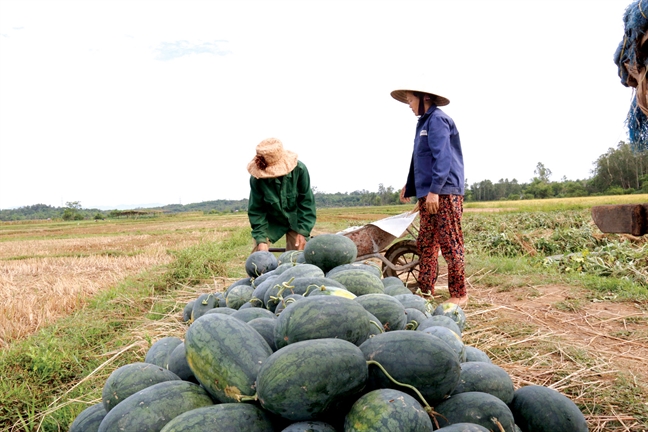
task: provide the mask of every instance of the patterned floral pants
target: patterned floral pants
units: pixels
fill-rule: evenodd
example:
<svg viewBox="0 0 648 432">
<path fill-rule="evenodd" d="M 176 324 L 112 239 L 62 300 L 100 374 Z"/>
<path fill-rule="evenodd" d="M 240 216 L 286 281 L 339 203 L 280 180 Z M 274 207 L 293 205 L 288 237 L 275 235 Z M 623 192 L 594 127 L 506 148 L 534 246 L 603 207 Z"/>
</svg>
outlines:
<svg viewBox="0 0 648 432">
<path fill-rule="evenodd" d="M 461 222 L 463 211 L 463 195 L 439 195 L 439 208 L 437 214 L 431 214 L 427 211 L 424 198 L 419 198 L 420 226 L 417 242 L 417 246 L 421 255 L 419 263 L 419 287 L 423 293 L 434 294 L 434 287 L 437 277 L 439 248 L 448 266 L 448 286 L 451 297 L 462 297 L 466 295 L 465 278 L 464 243 Z"/>
</svg>

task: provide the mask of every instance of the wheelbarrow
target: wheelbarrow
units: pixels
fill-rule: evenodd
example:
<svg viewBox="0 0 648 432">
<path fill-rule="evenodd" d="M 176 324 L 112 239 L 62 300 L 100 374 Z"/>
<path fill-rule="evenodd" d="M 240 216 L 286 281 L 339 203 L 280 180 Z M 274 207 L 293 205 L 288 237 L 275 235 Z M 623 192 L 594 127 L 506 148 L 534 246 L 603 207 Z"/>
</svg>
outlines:
<svg viewBox="0 0 648 432">
<path fill-rule="evenodd" d="M 414 288 L 418 286 L 419 268 L 419 259 L 420 255 L 416 245 L 416 239 L 418 235 L 418 226 L 414 222 L 419 212 L 406 212 L 401 214 L 389 217 L 361 226 L 350 227 L 338 233 L 349 238 L 356 244 L 358 251 L 356 262 L 366 261 L 374 258 L 380 260 L 382 264 L 382 272 L 384 277 L 392 276 L 400 278 L 408 288 Z M 286 248 L 269 248 L 270 252 L 284 252 Z M 409 233 L 409 237 L 404 234 Z"/>
<path fill-rule="evenodd" d="M 413 288 L 418 286 L 419 268 L 419 259 L 420 255 L 416 243 L 418 235 L 418 227 L 414 222 L 419 212 L 406 212 L 401 214 L 389 217 L 358 227 L 350 227 L 339 233 L 350 238 L 358 248 L 358 255 L 355 262 L 378 258 L 382 263 L 382 272 L 384 277 L 392 276 L 400 278 L 407 287 Z M 404 237 L 407 231 L 410 237 Z"/>
</svg>

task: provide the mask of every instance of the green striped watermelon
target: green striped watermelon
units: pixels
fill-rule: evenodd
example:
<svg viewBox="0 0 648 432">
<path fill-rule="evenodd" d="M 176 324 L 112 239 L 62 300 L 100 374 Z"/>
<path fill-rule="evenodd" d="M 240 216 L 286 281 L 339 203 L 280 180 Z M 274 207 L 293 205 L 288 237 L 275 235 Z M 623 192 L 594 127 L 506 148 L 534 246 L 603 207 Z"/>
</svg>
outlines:
<svg viewBox="0 0 648 432">
<path fill-rule="evenodd" d="M 255 381 L 260 367 L 263 362 L 273 352 L 265 340 L 257 331 L 246 323 L 229 315 L 219 314 L 209 314 L 201 317 L 190 326 L 186 333 L 185 346 L 188 363 L 196 378 L 215 400 L 223 403 L 228 402 L 239 402 L 243 396 L 253 396 L 255 392 Z"/>
<path fill-rule="evenodd" d="M 490 394 L 481 392 L 466 392 L 454 395 L 435 406 L 435 411 L 439 414 L 435 416 L 440 426 L 446 426 L 458 423 L 474 423 L 482 426 L 489 430 L 496 431 L 515 432 L 515 423 L 513 415 L 508 406 L 499 398 Z M 571 429 L 551 429 L 555 431 L 576 431 Z"/>
<path fill-rule="evenodd" d="M 186 412 L 176 417 L 164 426 L 161 432 L 203 432 L 226 431 L 273 432 L 275 429 L 271 418 L 268 414 L 258 407 L 254 405 L 245 403 L 224 403 L 200 408 Z"/>
<path fill-rule="evenodd" d="M 290 344 L 274 353 L 263 362 L 257 378 L 257 397 L 263 408 L 292 421 L 313 420 L 336 411 L 341 404 L 358 394 L 365 386 L 367 378 L 367 364 L 361 350 L 355 345 L 342 339 L 315 339 Z"/>
<path fill-rule="evenodd" d="M 369 322 L 364 308 L 353 300 L 336 296 L 309 296 L 287 306 L 285 310 L 279 315 L 275 329 L 275 344 L 279 349 L 287 345 L 297 342 L 315 339 L 333 338 L 342 339 L 358 345 L 365 341 L 369 334 Z"/>
<path fill-rule="evenodd" d="M 398 330 L 376 335 L 364 342 L 360 347 L 367 360 L 377 362 L 398 382 L 414 386 L 423 396 L 429 405 L 433 405 L 450 395 L 459 381 L 460 371 L 460 363 L 457 355 L 447 344 L 437 337 L 416 331 Z M 377 365 L 370 364 L 369 388 L 373 389 L 384 388 L 392 388 L 406 392 L 416 397 L 414 393 L 392 382 Z"/>
<path fill-rule="evenodd" d="M 385 388 L 374 390 L 363 395 L 354 403 L 345 418 L 344 427 L 345 432 L 392 432 L 399 431 L 426 432 L 434 430 L 430 416 L 418 401 L 408 394 L 398 390 Z"/>
<path fill-rule="evenodd" d="M 587 432 L 588 428 L 586 420 L 582 413 L 573 401 L 561 393 L 548 387 L 536 385 L 532 385 L 519 388 L 515 391 L 513 401 L 509 404 L 517 424 L 524 432 L 532 432 L 567 431 L 574 432 Z"/>
<path fill-rule="evenodd" d="M 146 388 L 158 383 L 175 380 L 182 380 L 177 375 L 164 367 L 148 363 L 141 362 L 137 362 L 122 366 L 112 372 L 106 381 L 102 390 L 102 401 L 105 411 L 109 412 L 116 406 L 128 397 Z"/>
<path fill-rule="evenodd" d="M 162 382 L 148 387 L 126 398 L 107 413 L 99 427 L 97 432 L 116 432 L 159 431 L 174 418 L 188 411 L 207 406 L 213 405 L 213 401 L 205 390 L 196 384 L 180 380 Z"/>
</svg>

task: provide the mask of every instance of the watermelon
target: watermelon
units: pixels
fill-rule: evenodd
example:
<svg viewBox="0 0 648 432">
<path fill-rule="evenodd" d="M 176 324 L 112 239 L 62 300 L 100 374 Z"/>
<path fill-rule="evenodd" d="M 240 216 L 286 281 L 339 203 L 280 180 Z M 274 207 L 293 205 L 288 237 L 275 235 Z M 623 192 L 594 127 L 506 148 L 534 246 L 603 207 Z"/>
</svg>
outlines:
<svg viewBox="0 0 648 432">
<path fill-rule="evenodd" d="M 355 299 L 356 295 L 352 293 L 345 288 L 332 287 L 328 286 L 323 286 L 311 290 L 305 297 L 314 297 L 322 295 L 329 295 L 342 297 L 350 299 Z"/>
<path fill-rule="evenodd" d="M 465 362 L 465 349 L 464 344 L 460 336 L 453 331 L 445 327 L 439 326 L 432 326 L 426 328 L 422 330 L 423 333 L 430 334 L 438 337 L 448 344 L 457 354 L 459 358 L 460 362 Z"/>
<path fill-rule="evenodd" d="M 289 295 L 284 297 L 277 306 L 275 310 L 275 315 L 279 315 L 288 305 L 297 301 L 304 298 L 305 297 L 299 294 L 291 294 Z"/>
<path fill-rule="evenodd" d="M 279 275 L 279 278 L 276 283 L 283 286 L 285 282 L 287 285 L 291 285 L 287 282 L 292 282 L 295 278 L 304 277 L 325 277 L 324 272 L 318 267 L 312 264 L 305 263 L 296 265 L 288 269 Z"/>
<path fill-rule="evenodd" d="M 385 288 L 392 286 L 396 286 L 397 287 L 401 286 L 404 287 L 405 285 L 403 281 L 399 278 L 395 276 L 385 276 L 387 277 L 383 277 L 382 281 Z"/>
<path fill-rule="evenodd" d="M 368 294 L 356 297 L 355 301 L 364 307 L 368 311 L 381 321 L 385 331 L 404 330 L 407 323 L 407 317 L 405 309 L 401 303 L 393 297 L 385 294 Z"/>
<path fill-rule="evenodd" d="M 278 265 L 287 264 L 294 265 L 298 263 L 299 257 L 303 255 L 303 251 L 294 250 L 290 250 L 284 252 L 279 255 L 278 260 Z"/>
<path fill-rule="evenodd" d="M 574 402 L 561 393 L 548 387 L 536 385 L 529 385 L 516 390 L 512 401 L 509 405 L 511 409 L 517 425 L 525 432 L 538 432 L 559 431 L 582 432 L 588 431 L 586 420 L 582 413 Z"/>
<path fill-rule="evenodd" d="M 230 308 L 225 306 L 226 307 L 220 307 L 214 308 L 205 312 L 205 315 L 210 314 L 222 314 L 231 315 L 238 311 L 237 310 L 237 309 Z"/>
<path fill-rule="evenodd" d="M 436 430 L 439 432 L 489 432 L 492 430 L 487 429 L 482 426 L 472 423 L 457 423 L 444 427 Z"/>
<path fill-rule="evenodd" d="M 300 294 L 306 296 L 312 291 L 323 286 L 332 287 L 337 287 L 346 289 L 342 284 L 332 279 L 322 276 L 299 276 L 283 282 L 280 286 L 277 284 L 270 288 L 267 298 L 274 297 L 285 297 L 292 294 Z"/>
<path fill-rule="evenodd" d="M 230 315 L 233 317 L 239 319 L 245 322 L 248 322 L 256 318 L 277 318 L 274 314 L 267 309 L 255 307 L 253 307 L 246 309 L 241 309 Z"/>
<path fill-rule="evenodd" d="M 394 285 L 387 285 L 389 286 L 384 286 L 384 293 L 392 296 L 413 294 L 412 293 L 408 288 L 403 285 L 402 286 Z"/>
<path fill-rule="evenodd" d="M 177 375 L 180 379 L 197 383 L 197 379 L 195 377 L 188 364 L 186 357 L 186 352 L 184 342 L 176 347 L 171 353 L 168 358 L 166 368 Z"/>
<path fill-rule="evenodd" d="M 271 348 L 273 352 L 277 350 L 274 339 L 274 331 L 277 321 L 276 317 L 272 318 L 255 318 L 247 323 L 252 327 L 261 335 Z"/>
<path fill-rule="evenodd" d="M 196 409 L 182 414 L 176 417 L 164 426 L 161 432 L 204 432 L 227 431 L 272 432 L 274 432 L 274 427 L 271 419 L 269 415 L 257 406 L 251 404 L 241 403 L 224 403 Z"/>
<path fill-rule="evenodd" d="M 278 277 L 272 287 L 267 290 L 264 295 L 264 303 L 267 309 L 274 312 L 276 307 L 284 293 L 286 295 L 296 293 L 300 293 L 292 290 L 293 286 L 292 283 L 296 278 L 305 277 L 324 277 L 324 274 L 320 268 L 311 264 L 299 264 L 287 270 Z"/>
<path fill-rule="evenodd" d="M 178 345 L 182 343 L 181 339 L 177 337 L 163 337 L 152 344 L 145 356 L 144 362 L 166 368 L 168 358 L 171 353 Z"/>
<path fill-rule="evenodd" d="M 419 323 L 418 331 L 422 331 L 426 328 L 433 326 L 442 326 L 454 331 L 460 338 L 462 334 L 460 329 L 456 322 L 450 318 L 442 315 L 434 315 L 425 319 L 423 322 Z"/>
<path fill-rule="evenodd" d="M 359 398 L 352 406 L 344 420 L 344 432 L 363 432 L 367 431 L 378 432 L 407 431 L 418 432 L 427 432 L 433 430 L 432 422 L 429 415 L 419 402 L 408 394 L 398 390 L 385 388 L 370 391 Z"/>
<path fill-rule="evenodd" d="M 102 402 L 91 406 L 82 411 L 74 420 L 70 426 L 68 432 L 96 432 L 107 413 Z"/>
<path fill-rule="evenodd" d="M 287 288 L 283 293 L 284 297 L 287 293 L 292 294 L 299 294 L 306 295 L 311 290 L 316 287 L 324 286 L 345 288 L 342 284 L 330 278 L 322 276 L 320 277 L 316 276 L 314 277 L 297 277 L 288 283 L 286 282 Z"/>
<path fill-rule="evenodd" d="M 336 429 L 331 425 L 327 423 L 320 421 L 304 421 L 302 422 L 296 422 L 291 424 L 285 428 L 280 431 L 282 432 L 336 432 Z"/>
<path fill-rule="evenodd" d="M 463 332 L 466 322 L 466 317 L 465 313 L 462 308 L 458 305 L 453 303 L 448 302 L 444 302 L 438 306 L 433 312 L 433 315 L 441 315 L 449 317 L 455 321 L 459 327 L 459 329 Z"/>
<path fill-rule="evenodd" d="M 400 330 L 379 334 L 370 338 L 359 347 L 368 361 L 378 362 L 396 381 L 413 386 L 422 394 L 428 404 L 433 405 L 451 394 L 459 380 L 460 372 L 460 363 L 457 355 L 445 342 L 434 336 L 415 331 Z M 370 372 L 369 389 L 392 388 L 414 395 L 410 390 L 402 387 L 390 380 L 377 365 L 371 364 L 369 368 Z"/>
<path fill-rule="evenodd" d="M 268 289 L 274 285 L 274 281 L 280 276 L 278 275 L 272 275 L 271 277 L 267 278 L 261 283 L 257 285 L 252 293 L 252 297 L 250 301 L 254 306 L 259 307 L 265 307 L 264 298 L 265 298 L 265 294 Z"/>
<path fill-rule="evenodd" d="M 326 273 L 326 277 L 330 277 L 337 272 L 351 269 L 354 270 L 364 270 L 374 275 L 379 278 L 382 278 L 382 273 L 380 268 L 373 264 L 366 262 L 355 262 L 351 263 L 339 265 L 333 268 Z"/>
<path fill-rule="evenodd" d="M 473 346 L 465 345 L 466 359 L 465 361 L 470 362 L 476 361 L 481 362 L 487 362 L 492 363 L 491 359 L 488 356 L 485 352 Z"/>
<path fill-rule="evenodd" d="M 103 387 L 102 392 L 102 401 L 105 411 L 110 412 L 117 405 L 128 397 L 152 385 L 163 382 L 175 380 L 181 380 L 181 378 L 171 371 L 163 367 L 149 363 L 137 362 L 119 367 L 110 374 Z"/>
<path fill-rule="evenodd" d="M 361 392 L 366 384 L 368 372 L 364 355 L 357 346 L 347 341 L 339 339 L 317 339 L 293 343 L 278 350 L 264 361 L 258 374 L 257 385 L 257 396 L 262 408 L 292 421 L 304 421 L 326 416 L 328 412 L 336 412 L 340 406 Z"/>
<path fill-rule="evenodd" d="M 278 275 L 282 274 L 282 273 L 298 264 L 294 263 L 283 263 L 285 264 L 280 264 L 273 272 L 273 274 Z"/>
<path fill-rule="evenodd" d="M 357 256 L 357 246 L 350 238 L 337 234 L 322 234 L 311 238 L 306 244 L 304 251 L 304 259 L 306 263 L 315 265 L 321 269 L 326 274 L 332 269 L 337 266 L 354 262 Z"/>
<path fill-rule="evenodd" d="M 394 296 L 397 300 L 401 302 L 405 308 L 415 308 L 425 314 L 429 314 L 429 308 L 430 302 L 419 296 L 415 295 L 410 292 L 405 294 L 398 294 Z"/>
<path fill-rule="evenodd" d="M 234 287 L 240 285 L 245 285 L 252 286 L 253 283 L 255 279 L 250 277 L 245 277 L 247 278 L 242 278 L 237 280 L 228 286 L 224 293 L 226 293 Z"/>
<path fill-rule="evenodd" d="M 185 412 L 214 404 L 205 389 L 196 384 L 181 380 L 158 383 L 144 389 L 126 398 L 106 414 L 97 432 L 149 431 L 160 431 L 169 421 Z"/>
<path fill-rule="evenodd" d="M 196 378 L 215 400 L 223 403 L 240 401 L 243 396 L 251 396 L 255 394 L 255 381 L 262 362 L 271 354 L 272 350 L 261 335 L 253 328 L 246 323 L 229 315 L 219 314 L 208 314 L 198 319 L 190 326 L 186 333 L 185 346 L 188 363 Z"/>
<path fill-rule="evenodd" d="M 314 297 L 306 297 L 300 301 L 291 304 L 279 315 L 275 329 L 275 344 L 278 349 L 296 342 L 315 339 L 334 338 L 345 340 L 358 346 L 368 338 L 370 325 L 364 308 L 354 300 L 336 296 L 316 296 Z"/>
<path fill-rule="evenodd" d="M 435 411 L 439 414 L 434 417 L 442 427 L 458 423 L 474 423 L 493 431 L 515 432 L 515 423 L 512 412 L 506 404 L 499 398 L 490 394 L 481 392 L 467 392 L 454 395 L 435 406 Z M 555 431 L 572 431 L 572 429 L 552 429 Z"/>
<path fill-rule="evenodd" d="M 367 294 L 383 294 L 384 290 L 381 279 L 378 277 L 366 271 L 354 269 L 349 269 L 347 270 L 343 270 L 332 275 L 329 277 L 340 283 L 346 288 L 357 296 L 361 296 Z"/>
<path fill-rule="evenodd" d="M 220 292 L 215 294 L 218 299 L 219 301 L 217 308 L 218 307 L 222 308 L 227 307 L 225 293 Z"/>
<path fill-rule="evenodd" d="M 248 276 L 255 278 L 261 275 L 277 268 L 278 264 L 277 257 L 272 253 L 268 251 L 255 251 L 248 256 L 245 263 L 245 269 Z"/>
<path fill-rule="evenodd" d="M 212 293 L 203 293 L 194 301 L 191 316 L 190 322 L 192 322 L 201 316 L 209 310 L 219 306 L 219 298 L 216 294 Z"/>
<path fill-rule="evenodd" d="M 277 273 L 277 269 L 270 271 L 259 276 L 251 280 L 251 285 L 254 289 L 260 285 L 268 279 L 274 277 L 279 276 L 279 273 Z"/>
<path fill-rule="evenodd" d="M 190 322 L 191 320 L 191 316 L 193 308 L 193 306 L 196 300 L 190 300 L 186 305 L 183 310 L 183 319 L 182 317 L 183 322 Z"/>
<path fill-rule="evenodd" d="M 377 318 L 372 314 L 368 311 L 366 312 L 368 317 L 370 326 L 369 337 L 372 337 L 378 334 L 384 333 L 384 329 L 383 325 L 378 318 Z"/>
<path fill-rule="evenodd" d="M 405 311 L 407 319 L 406 329 L 411 330 L 416 330 L 418 327 L 420 322 L 424 321 L 428 317 L 419 310 L 414 308 L 407 308 L 406 306 Z"/>
<path fill-rule="evenodd" d="M 461 364 L 461 370 L 460 379 L 452 394 L 464 393 L 474 391 L 488 393 L 497 397 L 507 404 L 510 404 L 514 396 L 514 384 L 508 373 L 503 369 L 495 364 L 484 362 L 467 362 Z"/>
<path fill-rule="evenodd" d="M 239 309 L 243 305 L 251 300 L 254 289 L 252 286 L 240 285 L 235 287 L 227 293 L 226 298 L 226 306 L 233 309 Z"/>
</svg>

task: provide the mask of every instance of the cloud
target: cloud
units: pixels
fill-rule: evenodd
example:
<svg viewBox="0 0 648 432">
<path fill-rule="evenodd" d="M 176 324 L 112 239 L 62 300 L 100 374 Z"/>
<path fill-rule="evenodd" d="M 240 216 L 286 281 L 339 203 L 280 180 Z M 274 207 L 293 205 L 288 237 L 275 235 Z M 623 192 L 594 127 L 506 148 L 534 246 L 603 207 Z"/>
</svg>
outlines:
<svg viewBox="0 0 648 432">
<path fill-rule="evenodd" d="M 210 54 L 218 56 L 225 56 L 232 53 L 229 50 L 222 47 L 224 45 L 229 41 L 220 40 L 216 40 L 212 42 L 192 43 L 184 40 L 173 42 L 162 42 L 156 50 L 158 54 L 156 58 L 157 60 L 166 61 L 175 59 L 184 56 L 194 54 Z"/>
</svg>

